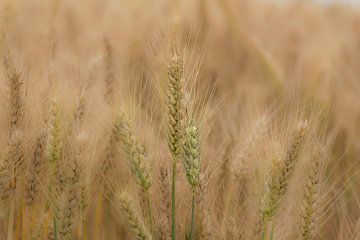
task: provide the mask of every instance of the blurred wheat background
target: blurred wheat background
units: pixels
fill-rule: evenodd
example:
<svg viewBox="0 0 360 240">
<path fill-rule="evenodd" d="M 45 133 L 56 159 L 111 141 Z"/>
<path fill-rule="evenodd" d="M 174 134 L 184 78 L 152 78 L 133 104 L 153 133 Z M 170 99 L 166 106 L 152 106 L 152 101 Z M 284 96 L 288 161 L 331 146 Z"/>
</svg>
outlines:
<svg viewBox="0 0 360 240">
<path fill-rule="evenodd" d="M 315 1 L 289 1 L 285 2 L 244 0 L 35 0 L 1 0 L 0 5 L 0 51 L 2 62 L 0 69 L 0 196 L 0 239 L 8 240 L 67 239 L 103 240 L 122 239 L 230 239 L 253 240 L 316 239 L 360 240 L 360 234 L 360 11 L 357 7 L 339 2 L 323 4 Z"/>
</svg>

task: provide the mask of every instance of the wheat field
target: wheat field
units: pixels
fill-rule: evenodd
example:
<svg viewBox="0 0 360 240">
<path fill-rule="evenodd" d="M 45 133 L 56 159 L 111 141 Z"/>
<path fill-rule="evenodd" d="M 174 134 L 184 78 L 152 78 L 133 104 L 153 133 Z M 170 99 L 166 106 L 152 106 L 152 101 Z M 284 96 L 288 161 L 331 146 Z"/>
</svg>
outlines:
<svg viewBox="0 0 360 240">
<path fill-rule="evenodd" d="M 320 240 L 360 240 L 360 9 L 340 3 L 322 4 L 312 1 L 291 1 L 284 3 L 256 0 L 35 0 L 1 0 L 0 5 L 0 197 L 0 240 L 111 240 L 115 239 L 168 240 L 223 240 L 283 240 L 287 239 Z"/>
</svg>

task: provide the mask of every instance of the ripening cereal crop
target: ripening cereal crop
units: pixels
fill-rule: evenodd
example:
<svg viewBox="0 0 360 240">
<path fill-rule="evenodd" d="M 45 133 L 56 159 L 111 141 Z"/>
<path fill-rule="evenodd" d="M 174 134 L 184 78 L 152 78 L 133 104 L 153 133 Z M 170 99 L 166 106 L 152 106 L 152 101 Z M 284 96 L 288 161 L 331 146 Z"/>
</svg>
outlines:
<svg viewBox="0 0 360 240">
<path fill-rule="evenodd" d="M 34 1 L 4 0 L 0 2 L 0 171 L 0 240 L 136 240 L 318 240 L 323 239 L 360 240 L 360 58 L 360 6 L 337 2 L 306 1 L 216 0 L 38 0 Z"/>
</svg>

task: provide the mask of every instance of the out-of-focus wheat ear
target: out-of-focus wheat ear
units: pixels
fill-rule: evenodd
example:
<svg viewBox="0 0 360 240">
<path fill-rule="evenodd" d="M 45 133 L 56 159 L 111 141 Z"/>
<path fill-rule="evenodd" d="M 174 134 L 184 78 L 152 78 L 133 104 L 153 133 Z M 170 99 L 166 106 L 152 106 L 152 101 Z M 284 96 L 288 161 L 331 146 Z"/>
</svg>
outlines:
<svg viewBox="0 0 360 240">
<path fill-rule="evenodd" d="M 76 108 L 73 115 L 74 119 L 73 120 L 75 125 L 78 129 L 81 128 L 85 117 L 86 111 L 86 105 L 85 98 L 83 90 L 80 95 L 77 97 L 76 102 Z"/>
<path fill-rule="evenodd" d="M 62 143 L 63 134 L 62 111 L 62 110 L 58 102 L 57 98 L 53 98 L 51 102 L 51 114 L 49 122 L 48 131 L 47 154 L 47 159 L 53 168 L 54 164 L 58 163 L 61 157 L 63 152 L 62 149 L 63 141 Z"/>
<path fill-rule="evenodd" d="M 235 142 L 233 152 L 233 158 L 230 165 L 230 172 L 229 185 L 226 192 L 223 197 L 224 199 L 224 208 L 223 213 L 222 228 L 226 228 L 230 227 L 230 225 L 227 218 L 231 216 L 231 210 L 234 206 L 235 198 L 243 200 L 247 191 L 250 180 L 250 166 L 251 164 L 248 160 L 254 153 L 256 151 L 256 147 L 266 132 L 266 127 L 268 123 L 266 116 L 262 116 L 255 122 L 254 126 L 250 130 L 245 138 Z"/>
<path fill-rule="evenodd" d="M 113 103 L 114 99 L 115 79 L 114 72 L 113 53 L 113 49 L 108 39 L 104 39 L 104 56 L 105 54 L 104 61 L 104 78 L 105 88 L 104 97 L 107 103 L 110 105 Z"/>
<path fill-rule="evenodd" d="M 33 154 L 31 159 L 26 178 L 25 187 L 25 201 L 28 206 L 32 206 L 40 199 L 41 191 L 41 183 L 43 178 L 43 174 L 42 169 L 45 164 L 46 150 L 46 141 L 47 135 L 43 132 L 38 138 L 36 142 Z"/>
<path fill-rule="evenodd" d="M 231 173 L 231 177 L 236 180 L 241 181 L 242 178 L 246 178 L 246 176 L 249 171 L 249 163 L 246 163 L 246 161 L 254 151 L 254 149 L 259 140 L 263 137 L 266 131 L 266 127 L 268 122 L 267 116 L 262 116 L 256 121 L 255 125 L 243 141 L 236 144 L 240 144 L 234 148 L 234 164 L 232 164 Z"/>
<path fill-rule="evenodd" d="M 63 136 L 64 138 L 63 114 L 57 98 L 56 97 L 51 100 L 51 114 L 48 125 L 48 130 L 47 137 L 48 135 L 46 150 L 47 163 L 49 168 L 49 175 L 48 198 L 49 198 L 48 205 L 49 208 L 52 204 L 56 204 L 53 206 L 54 214 L 54 219 L 58 217 L 57 212 L 58 208 L 57 203 L 58 198 L 63 191 L 65 181 L 64 180 L 64 176 L 61 167 L 61 159 L 63 155 Z"/>
<path fill-rule="evenodd" d="M 294 134 L 293 134 L 291 142 L 289 147 L 287 150 L 279 178 L 280 190 L 279 194 L 281 195 L 281 196 L 285 194 L 288 188 L 288 184 L 291 177 L 293 173 L 298 157 L 300 151 L 306 136 L 309 130 L 309 125 L 307 121 L 301 121 L 303 122 L 299 122 Z"/>
<path fill-rule="evenodd" d="M 21 80 L 21 73 L 16 69 L 8 52 L 4 57 L 3 63 L 6 71 L 6 75 L 8 83 L 9 99 L 9 120 L 10 134 L 21 127 L 23 120 L 24 115 L 23 88 L 23 84 Z"/>
<path fill-rule="evenodd" d="M 305 187 L 303 204 L 301 208 L 300 219 L 300 230 L 303 240 L 311 240 L 315 238 L 318 231 L 318 223 L 320 212 L 320 200 L 322 176 L 322 170 L 324 158 L 324 150 L 321 146 L 313 156 L 312 156 L 310 164 L 306 172 L 307 174 Z"/>
<path fill-rule="evenodd" d="M 271 219 L 277 209 L 280 196 L 280 186 L 278 178 L 280 176 L 281 172 L 282 163 L 282 159 L 278 151 L 274 151 L 271 157 L 271 168 L 270 173 L 269 180 L 267 180 L 265 188 L 265 192 L 262 199 L 261 208 L 261 215 L 258 220 L 258 225 L 259 227 L 255 233 L 256 234 L 262 234 L 262 240 L 267 233 L 267 227 L 268 223 Z"/>
<path fill-rule="evenodd" d="M 136 210 L 135 208 L 134 199 L 127 193 L 124 192 L 117 195 L 117 202 L 120 210 L 124 219 L 133 235 L 133 237 L 139 240 L 151 240 L 152 238 L 151 234 L 145 226 L 139 214 Z"/>
<path fill-rule="evenodd" d="M 176 209 L 176 195 L 176 170 L 177 172 L 176 164 L 178 160 L 182 153 L 182 146 L 183 124 L 182 122 L 184 113 L 183 100 L 183 83 L 184 63 L 182 57 L 176 53 L 173 53 L 170 58 L 170 60 L 167 69 L 167 82 L 168 86 L 167 97 L 167 136 L 168 144 L 172 157 L 172 224 L 171 222 L 172 230 L 172 239 L 175 240 L 176 238 L 176 231 L 175 233 L 176 225 Z"/>
<path fill-rule="evenodd" d="M 4 166 L 7 166 L 8 170 L 12 172 L 9 174 L 11 177 L 11 188 L 15 190 L 17 183 L 17 179 L 23 159 L 23 125 L 24 115 L 23 84 L 21 81 L 21 73 L 16 69 L 9 53 L 6 53 L 3 61 L 6 72 L 6 77 L 8 82 L 9 102 L 8 108 L 9 110 L 8 120 L 9 126 L 9 139 L 7 149 L 7 151 L 4 162 Z"/>
<path fill-rule="evenodd" d="M 263 203 L 262 216 L 262 222 L 264 226 L 262 233 L 263 237 L 267 235 L 267 226 L 275 214 L 281 203 L 282 198 L 286 193 L 288 189 L 288 184 L 293 174 L 296 162 L 297 162 L 299 153 L 309 129 L 309 125 L 307 121 L 299 123 L 293 135 L 289 146 L 283 159 L 279 161 L 280 157 L 276 153 L 273 159 L 270 177 L 266 187 L 266 192 L 264 196 Z"/>
<path fill-rule="evenodd" d="M 35 228 L 34 229 L 30 235 L 30 239 L 33 240 L 45 240 L 43 239 L 50 240 L 55 240 L 54 229 L 54 225 L 52 219 L 52 215 L 51 211 L 47 210 L 46 210 L 40 214 L 36 222 Z"/>
<path fill-rule="evenodd" d="M 11 133 L 6 160 L 9 163 L 4 166 L 11 166 L 6 171 L 10 171 L 9 176 L 10 176 L 9 187 L 10 187 L 9 192 L 9 214 L 8 227 L 8 231 L 7 240 L 13 240 L 14 217 L 16 206 L 16 189 L 18 184 L 17 182 L 17 178 L 19 174 L 20 165 L 22 164 L 24 156 L 23 137 L 21 132 L 17 130 Z"/>
<path fill-rule="evenodd" d="M 13 236 L 13 226 L 15 206 L 15 191 L 17 184 L 17 178 L 20 166 L 23 160 L 23 146 L 22 125 L 24 113 L 23 110 L 23 102 L 22 83 L 20 79 L 21 73 L 17 71 L 10 59 L 9 55 L 5 55 L 4 61 L 4 65 L 6 69 L 8 81 L 9 95 L 9 128 L 10 130 L 8 151 L 5 162 L 11 177 L 10 184 L 11 189 L 10 198 L 9 213 L 8 230 L 7 239 L 12 240 Z"/>
<path fill-rule="evenodd" d="M 118 124 L 118 120 L 116 117 L 113 121 L 110 135 L 107 141 L 108 141 L 106 147 L 101 164 L 99 168 L 97 175 L 99 175 L 100 176 L 96 178 L 99 179 L 99 185 L 102 187 L 107 187 L 104 183 L 104 176 L 107 176 L 116 157 L 118 150 L 118 145 L 121 137 L 120 134 Z M 108 191 L 104 190 L 103 193 L 107 195 L 109 194 Z"/>
<path fill-rule="evenodd" d="M 65 195 L 64 201 L 61 208 L 60 212 L 60 218 L 59 233 L 62 239 L 66 240 L 67 239 L 72 239 L 74 230 L 76 226 L 77 220 L 77 216 L 79 216 L 80 196 L 81 192 L 80 179 L 80 167 L 77 159 L 72 159 L 74 160 L 69 160 L 70 162 L 68 170 L 69 174 L 68 184 L 68 188 Z"/>
<path fill-rule="evenodd" d="M 0 175 L 1 193 L 1 198 L 4 199 L 8 198 L 10 193 L 16 189 L 17 185 L 17 177 L 19 174 L 19 168 L 22 163 L 24 157 L 23 134 L 19 131 L 14 131 L 10 137 L 6 147 L 1 157 Z"/>
</svg>

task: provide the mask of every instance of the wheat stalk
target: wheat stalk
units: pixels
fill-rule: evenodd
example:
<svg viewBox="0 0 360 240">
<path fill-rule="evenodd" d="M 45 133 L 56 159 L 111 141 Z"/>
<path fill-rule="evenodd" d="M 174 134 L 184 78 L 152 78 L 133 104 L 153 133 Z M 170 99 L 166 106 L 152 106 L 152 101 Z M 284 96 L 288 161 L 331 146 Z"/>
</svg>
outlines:
<svg viewBox="0 0 360 240">
<path fill-rule="evenodd" d="M 57 202 L 60 195 L 63 191 L 64 183 L 64 176 L 62 175 L 60 162 L 63 154 L 63 134 L 64 136 L 63 128 L 62 115 L 63 115 L 61 107 L 59 105 L 57 98 L 53 98 L 51 102 L 51 115 L 49 123 L 48 131 L 47 154 L 47 161 L 49 165 L 50 177 L 49 190 L 48 188 L 49 196 L 49 200 L 47 203 L 47 210 L 51 205 L 51 200 L 56 204 L 53 208 L 53 221 L 54 233 L 56 239 L 57 237 L 57 225 L 58 213 L 59 207 Z"/>
<path fill-rule="evenodd" d="M 183 67 L 183 60 L 178 54 L 174 53 L 171 57 L 167 70 L 167 81 L 168 85 L 167 102 L 168 111 L 167 112 L 168 119 L 167 126 L 167 132 L 168 144 L 172 157 L 172 223 L 172 239 L 175 240 L 176 238 L 176 233 L 175 231 L 176 225 L 176 164 L 178 160 L 182 153 L 182 145 L 181 145 L 183 130 L 182 122 L 183 114 L 183 105 L 182 101 L 183 97 L 182 83 L 184 70 Z"/>
<path fill-rule="evenodd" d="M 147 154 L 143 145 L 140 141 L 138 136 L 136 135 L 133 127 L 130 120 L 124 113 L 120 113 L 117 120 L 117 124 L 116 124 L 119 129 L 118 131 L 120 135 L 123 144 L 123 148 L 126 153 L 131 169 L 132 173 L 136 180 L 138 184 L 144 192 L 147 205 L 150 230 L 152 233 L 152 213 L 150 201 L 149 190 L 151 186 L 151 176 L 150 171 L 149 160 Z"/>
<path fill-rule="evenodd" d="M 184 166 L 187 179 L 191 187 L 192 191 L 192 207 L 190 235 L 190 240 L 194 239 L 195 215 L 195 201 L 196 193 L 200 184 L 200 148 L 199 131 L 192 117 L 190 117 L 186 125 L 184 133 L 184 141 L 183 145 L 184 159 Z"/>
</svg>

